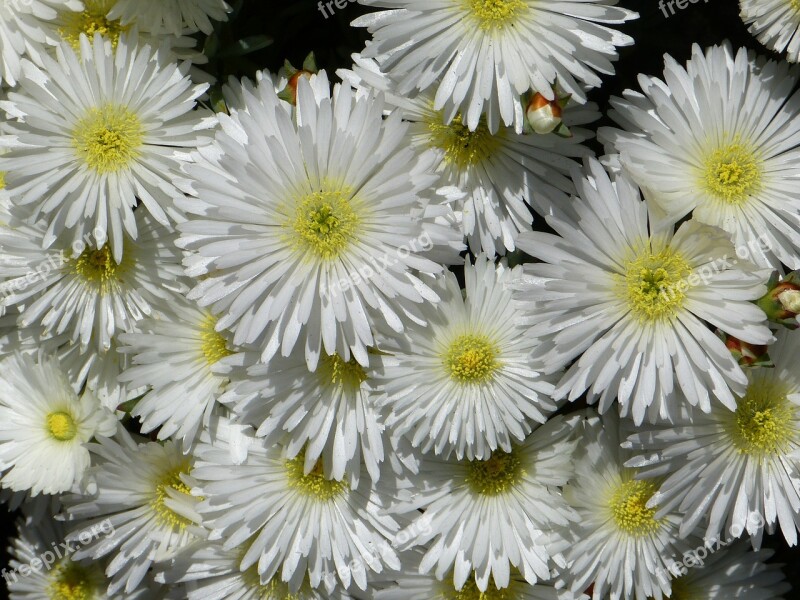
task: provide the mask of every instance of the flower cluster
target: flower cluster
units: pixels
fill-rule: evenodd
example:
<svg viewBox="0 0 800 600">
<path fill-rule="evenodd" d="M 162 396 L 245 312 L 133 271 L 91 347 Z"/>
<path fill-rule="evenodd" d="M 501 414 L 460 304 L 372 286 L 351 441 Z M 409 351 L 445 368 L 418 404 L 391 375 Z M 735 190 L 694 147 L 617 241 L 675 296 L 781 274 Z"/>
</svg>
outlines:
<svg viewBox="0 0 800 600">
<path fill-rule="evenodd" d="M 800 125 L 800 70 L 725 44 L 695 49 L 685 65 L 667 56 L 663 77 L 640 75 L 639 88 L 610 99 L 610 125 L 593 130 L 601 109 L 587 98 L 632 39 L 622 29 L 639 15 L 609 0 L 357 0 L 374 10 L 352 22 L 372 38 L 333 79 L 309 57 L 303 65 L 220 82 L 208 68 L 225 22 L 236 19 L 243 3 L 209 0 L 11 0 L 0 3 L 0 173 L 0 500 L 20 517 L 3 576 L 12 600 L 188 599 L 193 600 L 642 600 L 782 597 L 790 588 L 762 542 L 776 532 L 795 546 L 800 528 L 800 274 Z M 799 1 L 742 0 L 742 16 L 760 40 L 798 60 Z"/>
</svg>

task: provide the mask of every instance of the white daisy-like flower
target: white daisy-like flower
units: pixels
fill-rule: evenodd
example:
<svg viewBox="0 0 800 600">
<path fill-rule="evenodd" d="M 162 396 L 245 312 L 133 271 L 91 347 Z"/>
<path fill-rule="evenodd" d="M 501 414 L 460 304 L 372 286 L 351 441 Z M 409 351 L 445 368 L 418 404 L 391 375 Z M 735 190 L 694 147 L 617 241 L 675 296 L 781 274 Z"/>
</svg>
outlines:
<svg viewBox="0 0 800 600">
<path fill-rule="evenodd" d="M 766 47 L 779 53 L 786 51 L 788 61 L 796 63 L 800 61 L 800 0 L 739 0 L 740 15 L 752 34 Z"/>
<path fill-rule="evenodd" d="M 57 18 L 57 9 L 64 8 L 72 10 L 79 10 L 83 4 L 78 0 L 13 0 L 0 3 L 0 54 L 3 58 L 0 62 L 0 82 L 12 87 L 16 86 L 21 74 L 23 58 L 27 55 L 37 56 L 45 45 L 52 42 L 46 23 Z"/>
<path fill-rule="evenodd" d="M 602 83 L 598 74 L 614 74 L 612 61 L 617 58 L 616 47 L 631 45 L 634 39 L 607 26 L 620 24 L 638 17 L 637 13 L 616 6 L 618 0 L 567 0 L 551 6 L 536 0 L 359 0 L 359 4 L 389 9 L 357 18 L 352 25 L 368 28 L 374 39 L 362 54 L 368 58 L 387 55 L 382 69 L 397 83 L 397 92 L 407 97 L 434 87 L 434 110 L 443 110 L 447 123 L 459 113 L 467 129 L 475 131 L 485 113 L 488 131 L 496 132 L 501 122 L 521 132 L 524 116 L 519 97 L 531 89 L 549 99 L 554 99 L 553 87 L 556 83 L 581 102 L 585 102 L 585 87 L 598 87 Z"/>
<path fill-rule="evenodd" d="M 681 527 L 681 535 L 687 535 L 696 527 L 705 527 L 705 538 L 719 539 L 729 534 L 735 538 L 747 532 L 756 548 L 760 546 L 764 530 L 772 534 L 778 525 L 790 546 L 797 543 L 797 530 L 800 526 L 800 465 L 796 459 L 800 450 L 800 378 L 796 371 L 796 361 L 800 348 L 800 334 L 783 330 L 769 352 L 775 368 L 755 367 L 748 369 L 748 387 L 736 400 L 734 410 L 715 406 L 709 415 L 685 412 L 673 425 L 666 424 L 632 435 L 628 444 L 643 455 L 629 463 L 642 467 L 643 477 L 658 477 L 664 479 L 655 498 L 662 510 L 676 509 L 685 515 Z"/>
<path fill-rule="evenodd" d="M 406 128 L 398 113 L 383 120 L 384 103 L 379 98 L 354 93 L 349 86 L 336 85 L 331 97 L 325 73 L 299 80 L 296 119 L 285 109 L 271 82 L 264 80 L 254 89 L 242 89 L 244 108 L 220 119 L 222 126 L 216 141 L 223 154 L 187 167 L 198 197 L 178 203 L 191 217 L 179 226 L 182 236 L 177 244 L 196 253 L 186 261 L 189 275 L 203 277 L 189 296 L 219 316 L 218 328 L 233 329 L 235 345 L 259 343 L 265 362 L 278 352 L 287 357 L 297 343 L 304 348 L 307 362 L 313 371 L 323 351 L 349 360 L 352 353 L 360 364 L 368 365 L 367 348 L 374 345 L 373 322 L 381 323 L 401 332 L 409 311 L 419 311 L 419 304 L 439 301 L 423 275 L 442 272 L 442 257 L 425 254 L 438 248 L 449 251 L 451 263 L 459 260 L 453 246 L 460 236 L 454 226 L 437 225 L 420 196 L 439 181 L 403 142 Z"/>
<path fill-rule="evenodd" d="M 89 391 L 78 397 L 56 359 L 44 357 L 37 363 L 29 356 L 16 354 L 0 362 L 0 486 L 16 491 L 29 491 L 31 495 L 64 493 L 81 481 L 90 465 L 90 456 L 85 444 L 97 435 L 112 435 L 116 427 L 116 419 L 112 413 L 104 409 Z"/>
<path fill-rule="evenodd" d="M 800 111 L 800 92 L 794 91 L 800 78 L 800 70 L 790 68 L 785 62 L 763 61 L 743 48 L 734 54 L 728 44 L 702 50 L 696 44 L 685 68 L 667 55 L 663 81 L 656 78 L 640 76 L 643 93 L 628 90 L 622 98 L 613 98 L 611 115 L 625 130 L 602 128 L 599 137 L 619 154 L 619 161 L 640 187 L 658 220 L 676 222 L 690 212 L 695 220 L 722 228 L 731 234 L 739 254 L 762 266 L 778 266 L 778 260 L 794 269 L 800 267 L 800 201 L 793 186 L 800 175 L 800 148 L 796 147 L 800 128 L 795 117 Z"/>
<path fill-rule="evenodd" d="M 620 424 L 617 416 L 612 413 L 600 420 L 594 415 L 584 422 L 583 433 L 576 458 L 574 479 L 564 488 L 564 497 L 577 514 L 579 519 L 570 527 L 571 546 L 566 556 L 570 566 L 561 574 L 573 592 L 580 593 L 593 585 L 591 596 L 594 600 L 630 600 L 634 598 L 653 598 L 657 600 L 671 596 L 671 566 L 675 556 L 681 556 L 692 548 L 690 544 L 677 536 L 681 518 L 673 513 L 657 516 L 655 508 L 650 508 L 648 502 L 658 487 L 654 482 L 637 480 L 635 470 L 623 466 L 628 455 L 620 448 Z"/>
<path fill-rule="evenodd" d="M 350 600 L 351 596 L 338 588 L 329 594 L 322 590 L 312 588 L 307 581 L 302 584 L 299 590 L 291 592 L 289 586 L 276 576 L 262 584 L 256 563 L 244 571 L 239 570 L 241 559 L 247 548 L 247 542 L 238 548 L 225 550 L 219 541 L 213 542 L 204 541 L 184 551 L 157 576 L 159 580 L 163 578 L 166 582 L 184 583 L 186 592 L 182 597 L 185 600 Z"/>
<path fill-rule="evenodd" d="M 212 141 L 206 130 L 217 121 L 211 114 L 191 110 L 207 85 L 193 85 L 186 73 L 188 65 L 161 64 L 149 47 L 130 46 L 122 37 L 114 50 L 110 41 L 103 41 L 98 32 L 92 44 L 84 35 L 79 54 L 63 43 L 57 50 L 57 59 L 42 55 L 43 69 L 26 61 L 18 91 L 9 92 L 7 101 L 0 102 L 10 119 L 2 143 L 13 148 L 0 158 L 0 169 L 6 172 L 6 186 L 16 204 L 33 210 L 34 217 L 44 216 L 48 223 L 43 246 L 48 247 L 61 237 L 70 242 L 81 240 L 97 228 L 105 232 L 117 263 L 122 260 L 124 233 L 137 238 L 137 228 L 133 210 L 138 199 L 155 220 L 165 227 L 181 217 L 173 202 L 184 195 L 176 185 L 180 163 L 187 161 L 189 151 Z"/>
<path fill-rule="evenodd" d="M 138 332 L 120 335 L 120 352 L 130 357 L 128 369 L 119 376 L 119 381 L 128 383 L 132 389 L 148 386 L 149 390 L 137 403 L 131 414 L 142 421 L 141 431 L 146 434 L 158 429 L 157 439 L 177 438 L 187 450 L 196 439 L 202 426 L 207 427 L 218 398 L 228 383 L 227 373 L 236 361 L 232 347 L 225 334 L 216 331 L 216 318 L 180 296 L 174 296 L 156 318 L 148 318 L 137 324 Z"/>
<path fill-rule="evenodd" d="M 109 558 L 106 574 L 110 579 L 108 594 L 116 598 L 120 592 L 130 593 L 137 589 L 155 562 L 171 560 L 178 551 L 204 536 L 196 506 L 200 500 L 189 494 L 194 482 L 188 477 L 193 461 L 192 456 L 185 456 L 175 443 L 138 443 L 120 427 L 115 438 L 101 438 L 91 448 L 98 458 L 98 463 L 90 469 L 94 492 L 86 495 L 69 495 L 64 497 L 65 511 L 72 523 L 68 540 L 82 542 L 74 555 L 75 560 Z M 102 525 L 109 520 L 115 526 L 115 534 L 106 539 L 96 538 L 85 544 L 79 533 Z"/>
<path fill-rule="evenodd" d="M 502 127 L 494 134 L 490 133 L 484 118 L 473 132 L 468 129 L 459 114 L 449 124 L 445 124 L 442 112 L 434 110 L 433 91 L 424 92 L 411 99 L 395 93 L 396 85 L 380 71 L 380 61 L 355 56 L 353 70 L 338 70 L 337 74 L 356 88 L 380 90 L 385 93 L 387 106 L 400 111 L 404 120 L 412 123 L 409 129 L 410 143 L 420 152 L 432 151 L 435 156 L 434 169 L 442 175 L 442 183 L 462 189 L 468 195 L 457 204 L 463 215 L 462 226 L 473 253 L 502 254 L 515 250 L 515 241 L 521 231 L 529 231 L 533 218 L 529 205 L 542 214 L 548 213 L 551 205 L 562 202 L 565 194 L 573 194 L 575 190 L 569 175 L 571 169 L 579 164 L 574 159 L 593 154 L 582 142 L 593 136 L 591 132 L 578 126 L 595 121 L 600 116 L 593 104 L 583 106 L 571 104 L 564 112 L 563 120 L 572 133 L 571 137 L 560 137 L 554 133 L 542 135 L 516 133 L 512 127 Z"/>
<path fill-rule="evenodd" d="M 16 223 L 0 227 L 0 257 L 10 278 L 1 285 L 4 306 L 20 306 L 19 325 L 23 327 L 41 325 L 45 336 L 68 333 L 71 341 L 85 350 L 92 341 L 101 353 L 108 351 L 117 332 L 132 331 L 136 323 L 178 293 L 188 289 L 181 264 L 182 254 L 174 245 L 175 235 L 163 229 L 142 209 L 133 214 L 138 240 L 126 239 L 121 263 L 114 260 L 110 243 L 98 234 L 68 245 L 61 240 L 44 249 L 47 232 L 43 220 L 32 226 Z"/>
<path fill-rule="evenodd" d="M 226 21 L 231 8 L 224 0 L 173 0 L 166 2 L 159 0 L 115 0 L 107 15 L 109 19 L 119 19 L 123 27 L 135 23 L 141 30 L 156 34 L 171 34 L 175 36 L 201 31 L 207 34 L 213 33 L 213 21 Z"/>
<path fill-rule="evenodd" d="M 575 177 L 579 195 L 572 203 L 575 218 L 553 215 L 546 220 L 558 235 L 536 232 L 520 236 L 519 248 L 545 262 L 525 266 L 526 277 L 516 284 L 530 336 L 541 338 L 532 355 L 553 372 L 575 360 L 556 387 L 555 397 L 575 400 L 588 390 L 588 401 L 600 400 L 600 411 L 604 413 L 617 397 L 622 416 L 631 414 L 638 425 L 648 415 L 650 420 L 674 418 L 682 390 L 689 403 L 709 412 L 712 397 L 730 408 L 735 408 L 734 393 L 743 393 L 747 379 L 730 352 L 707 323 L 748 343 L 765 344 L 773 339 L 763 312 L 752 301 L 764 295 L 769 274 L 738 258 L 729 237 L 720 229 L 689 220 L 673 234 L 673 227 L 649 228 L 647 208 L 634 184 L 623 174 L 611 178 L 595 159 L 587 161 L 586 178 Z"/>
<path fill-rule="evenodd" d="M 324 355 L 314 372 L 309 371 L 301 349 L 288 358 L 276 357 L 266 364 L 258 362 L 258 353 L 248 353 L 245 357 L 246 371 L 238 370 L 231 375 L 231 388 L 219 400 L 229 406 L 239 421 L 252 425 L 268 444 L 283 442 L 288 458 L 294 458 L 303 451 L 306 469 L 311 469 L 322 456 L 327 478 L 341 480 L 347 472 L 352 486 L 358 485 L 362 464 L 373 481 L 379 479 L 387 445 L 384 440 L 384 419 L 377 407 L 380 394 L 376 388 L 375 373 L 381 372 L 386 357 L 376 352 L 369 354 L 370 365 L 365 369 L 352 358 L 348 362 L 338 355 Z"/>
<path fill-rule="evenodd" d="M 509 269 L 503 261 L 497 266 L 484 255 L 478 255 L 474 265 L 467 263 L 464 274 L 466 287 L 463 294 L 455 275 L 448 272 L 439 279 L 436 292 L 443 299 L 440 304 L 427 307 L 424 324 L 410 324 L 404 336 L 380 336 L 379 349 L 392 355 L 376 373 L 377 384 L 386 395 L 377 400 L 390 414 L 386 425 L 396 434 L 406 436 L 424 452 L 448 455 L 453 451 L 457 458 L 487 459 L 497 448 L 510 453 L 513 444 L 524 440 L 531 431 L 531 422 L 543 423 L 557 407 L 550 397 L 553 390 L 552 378 L 544 378 L 528 357 L 537 342 L 517 326 L 510 282 L 522 277 L 522 267 Z"/>
<path fill-rule="evenodd" d="M 783 594 L 790 591 L 791 587 L 779 565 L 765 562 L 775 555 L 773 550 L 750 551 L 748 544 L 741 542 L 719 549 L 715 543 L 705 545 L 707 557 L 699 559 L 702 564 L 689 568 L 681 564 L 673 571 L 677 578 L 672 581 L 672 590 L 671 599 L 676 600 L 687 598 L 694 600 L 718 600 L 732 598 L 739 600 L 783 600 Z M 699 546 L 692 556 L 700 557 L 702 553 Z"/>
<path fill-rule="evenodd" d="M 80 561 L 72 560 L 75 544 L 65 542 L 66 531 L 62 523 L 54 520 L 50 514 L 43 518 L 27 517 L 18 521 L 18 532 L 9 549 L 11 554 L 8 571 L 4 568 L 1 572 L 8 586 L 9 600 L 120 600 L 120 595 L 109 595 L 106 591 L 107 582 L 102 563 L 88 560 Z M 116 533 L 111 522 L 104 522 L 103 527 L 83 532 L 84 537 L 105 539 Z M 138 590 L 124 596 L 124 600 L 155 600 L 156 596 L 148 587 L 144 586 Z"/>
<path fill-rule="evenodd" d="M 390 498 L 381 488 L 371 487 L 369 480 L 362 477 L 358 487 L 352 488 L 347 481 L 327 478 L 322 458 L 308 470 L 302 454 L 289 459 L 280 444 L 266 444 L 260 439 L 240 435 L 234 440 L 239 444 L 247 444 L 246 459 L 234 461 L 226 430 L 221 427 L 213 443 L 208 443 L 208 435 L 196 449 L 197 463 L 192 475 L 199 483 L 194 493 L 205 497 L 199 507 L 205 526 L 212 530 L 210 539 L 222 539 L 224 551 L 240 548 L 239 569 L 246 572 L 255 565 L 262 583 L 287 583 L 291 594 L 301 590 L 306 580 L 312 588 L 323 588 L 329 592 L 354 586 L 361 590 L 367 589 L 367 573 L 400 568 L 395 549 L 387 542 L 399 527 L 397 521 L 385 513 Z"/>
<path fill-rule="evenodd" d="M 504 588 L 510 585 L 512 568 L 531 584 L 550 579 L 550 566 L 565 567 L 561 553 L 565 548 L 562 537 L 551 533 L 555 528 L 568 527 L 577 516 L 566 504 L 558 487 L 564 485 L 572 476 L 572 457 L 576 442 L 574 431 L 577 420 L 558 416 L 533 431 L 523 443 L 514 446 L 510 452 L 496 451 L 487 460 L 457 461 L 430 456 L 422 458 L 418 475 L 410 476 L 411 488 L 398 494 L 398 509 L 425 509 L 423 513 L 395 537 L 399 540 L 409 540 L 399 548 L 430 544 L 420 563 L 420 574 L 432 572 L 440 581 L 450 573 L 450 581 L 458 590 L 467 585 L 485 593 L 491 587 Z"/>
</svg>

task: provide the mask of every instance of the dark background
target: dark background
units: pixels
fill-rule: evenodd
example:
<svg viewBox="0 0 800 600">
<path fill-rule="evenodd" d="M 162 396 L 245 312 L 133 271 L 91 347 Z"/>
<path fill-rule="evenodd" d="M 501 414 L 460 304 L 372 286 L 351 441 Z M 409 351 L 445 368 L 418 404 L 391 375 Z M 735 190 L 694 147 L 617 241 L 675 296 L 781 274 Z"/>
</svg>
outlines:
<svg viewBox="0 0 800 600">
<path fill-rule="evenodd" d="M 270 45 L 245 57 L 224 57 L 213 60 L 209 68 L 221 81 L 232 75 L 252 77 L 257 69 L 279 70 L 286 58 L 299 68 L 308 52 L 315 51 L 319 68 L 326 68 L 333 81 L 335 69 L 350 66 L 350 54 L 362 50 L 367 32 L 348 26 L 351 21 L 368 10 L 353 2 L 326 19 L 318 10 L 316 0 L 289 0 L 283 3 L 272 0 L 244 0 L 236 19 L 219 29 L 220 55 L 236 40 L 266 35 L 272 40 Z M 658 6 L 658 0 L 620 0 L 620 5 L 640 12 L 640 19 L 621 28 L 635 39 L 635 45 L 621 49 L 615 77 L 607 77 L 602 88 L 592 92 L 590 99 L 599 104 L 601 111 L 605 112 L 609 95 L 619 95 L 625 88 L 638 88 L 636 78 L 639 73 L 661 75 L 663 68 L 663 54 L 668 53 L 681 63 L 689 58 L 693 42 L 705 46 L 730 40 L 735 48 L 746 46 L 764 54 L 769 53 L 750 36 L 738 15 L 738 3 L 734 0 L 700 0 L 666 18 Z M 796 567 L 800 550 L 788 547 L 779 533 L 765 539 L 765 546 L 776 549 L 774 561 L 786 564 L 785 570 L 795 590 L 800 590 L 800 573 Z M 12 534 L 14 517 L 0 506 L 0 535 L 4 541 Z M 0 568 L 7 566 L 6 542 L 0 546 Z M 5 597 L 5 584 L 0 580 L 0 598 Z M 785 598 L 799 598 L 800 594 L 792 591 Z M 599 125 L 607 124 L 605 118 Z"/>
</svg>

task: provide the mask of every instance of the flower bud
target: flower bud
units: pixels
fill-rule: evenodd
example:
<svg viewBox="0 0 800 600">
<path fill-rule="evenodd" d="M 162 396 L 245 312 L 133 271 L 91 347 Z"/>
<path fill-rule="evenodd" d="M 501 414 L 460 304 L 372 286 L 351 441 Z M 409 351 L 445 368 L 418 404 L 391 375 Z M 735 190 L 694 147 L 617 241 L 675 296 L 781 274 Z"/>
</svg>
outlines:
<svg viewBox="0 0 800 600">
<path fill-rule="evenodd" d="M 797 272 L 791 272 L 782 279 L 775 271 L 767 284 L 768 292 L 755 303 L 766 313 L 771 322 L 783 325 L 788 328 L 793 329 L 798 327 L 798 316 L 800 312 L 800 277 Z"/>
<path fill-rule="evenodd" d="M 301 69 L 296 69 L 287 60 L 284 65 L 283 73 L 288 79 L 286 86 L 278 95 L 280 99 L 296 106 L 297 90 L 300 79 L 304 77 L 310 79 L 312 75 L 316 74 L 318 70 L 313 52 L 306 57 Z"/>
<path fill-rule="evenodd" d="M 533 131 L 539 134 L 546 134 L 554 132 L 563 122 L 562 117 L 564 111 L 557 100 L 549 101 L 542 94 L 537 92 L 533 96 L 527 106 L 526 111 L 527 120 Z"/>
<path fill-rule="evenodd" d="M 772 366 L 772 362 L 768 353 L 768 346 L 751 344 L 734 337 L 722 334 L 726 346 L 740 366 L 755 367 L 761 367 Z"/>
</svg>

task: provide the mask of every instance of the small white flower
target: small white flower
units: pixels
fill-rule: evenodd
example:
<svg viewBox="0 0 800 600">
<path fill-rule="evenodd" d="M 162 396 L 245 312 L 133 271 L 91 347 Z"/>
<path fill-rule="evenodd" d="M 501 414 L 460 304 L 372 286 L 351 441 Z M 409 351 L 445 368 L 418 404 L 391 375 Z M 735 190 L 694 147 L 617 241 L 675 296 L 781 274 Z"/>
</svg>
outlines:
<svg viewBox="0 0 800 600">
<path fill-rule="evenodd" d="M 83 478 L 90 464 L 90 456 L 85 444 L 97 435 L 112 435 L 116 427 L 116 420 L 113 414 L 103 408 L 89 391 L 78 397 L 56 359 L 43 357 L 38 364 L 29 356 L 16 354 L 0 362 L 0 474 L 0 486 L 16 491 L 30 491 L 31 495 L 60 493 L 68 491 Z"/>
<path fill-rule="evenodd" d="M 709 415 L 686 411 L 672 424 L 665 424 L 638 433 L 629 438 L 630 446 L 643 454 L 629 463 L 642 467 L 643 476 L 663 478 L 654 501 L 664 510 L 678 510 L 684 517 L 680 531 L 685 536 L 696 527 L 705 527 L 705 538 L 723 539 L 729 534 L 735 538 L 747 531 L 755 548 L 760 546 L 764 532 L 773 533 L 778 526 L 788 543 L 795 546 L 800 525 L 800 467 L 797 458 L 800 447 L 800 377 L 797 373 L 796 362 L 800 347 L 800 332 L 781 331 L 777 343 L 769 347 L 769 355 L 775 364 L 775 368 L 757 367 L 747 369 L 748 387 L 736 398 L 733 410 L 715 405 Z"/>
<path fill-rule="evenodd" d="M 466 289 L 463 295 L 455 275 L 449 272 L 440 278 L 435 290 L 442 299 L 440 304 L 426 307 L 424 324 L 411 324 L 403 336 L 380 336 L 379 349 L 392 355 L 383 360 L 381 369 L 376 370 L 376 381 L 384 394 L 377 402 L 390 413 L 387 425 L 395 434 L 407 436 L 414 446 L 440 454 L 486 460 L 495 449 L 511 452 L 512 443 L 522 442 L 531 431 L 531 422 L 543 423 L 557 407 L 550 397 L 553 390 L 552 379 L 544 378 L 528 357 L 537 340 L 525 335 L 525 330 L 517 327 L 509 282 L 522 277 L 522 268 L 509 269 L 503 262 L 497 266 L 480 254 L 473 265 L 468 262 L 465 268 Z"/>
<path fill-rule="evenodd" d="M 209 35 L 213 30 L 213 21 L 227 21 L 227 14 L 232 8 L 223 0 L 170 0 L 166 2 L 159 0 L 116 0 L 110 8 L 108 15 L 108 19 L 119 19 L 123 25 L 135 24 L 144 31 L 156 34 L 171 34 L 175 36 L 194 33 L 200 31 Z"/>
<path fill-rule="evenodd" d="M 683 223 L 674 234 L 672 226 L 656 229 L 635 185 L 623 174 L 611 178 L 595 159 L 587 161 L 586 177 L 576 181 L 580 197 L 572 200 L 569 214 L 559 212 L 546 219 L 558 235 L 540 232 L 523 234 L 518 241 L 519 248 L 545 262 L 524 265 L 525 277 L 516 284 L 524 322 L 530 326 L 529 335 L 540 339 L 531 356 L 545 364 L 545 372 L 557 371 L 574 361 L 556 387 L 555 397 L 575 400 L 588 390 L 589 402 L 600 400 L 600 412 L 605 412 L 617 398 L 622 416 L 631 414 L 636 422 L 673 417 L 684 399 L 708 413 L 713 398 L 729 407 L 735 406 L 733 394 L 743 392 L 747 379 L 728 349 L 707 324 L 749 343 L 764 344 L 773 339 L 762 310 L 751 302 L 765 294 L 768 272 L 738 258 L 729 237 L 722 230 L 693 220 Z"/>
<path fill-rule="evenodd" d="M 780 53 L 787 52 L 787 60 L 795 63 L 800 62 L 800 5 L 799 0 L 739 0 L 740 15 L 752 34 L 763 44 L 770 49 Z"/>
<path fill-rule="evenodd" d="M 585 87 L 598 87 L 602 82 L 597 72 L 614 73 L 611 61 L 617 58 L 616 47 L 633 44 L 633 39 L 607 26 L 621 24 L 638 17 L 637 13 L 616 6 L 618 0 L 567 0 L 554 4 L 530 0 L 360 0 L 360 4 L 388 9 L 357 18 L 352 25 L 368 28 L 374 39 L 362 54 L 368 58 L 388 54 L 382 68 L 397 84 L 399 93 L 407 97 L 433 87 L 435 93 L 434 110 L 445 110 L 447 123 L 459 112 L 469 130 L 476 130 L 484 113 L 489 131 L 496 132 L 500 123 L 522 130 L 523 112 L 519 97 L 530 89 L 551 99 L 555 96 L 552 87 L 556 81 L 568 93 L 585 102 Z"/>
<path fill-rule="evenodd" d="M 206 533 L 199 527 L 200 517 L 195 508 L 199 500 L 191 495 L 192 480 L 188 477 L 193 461 L 192 457 L 183 455 L 177 445 L 172 442 L 162 444 L 154 442 L 137 444 L 125 430 L 120 427 L 115 438 L 102 438 L 91 448 L 98 458 L 98 463 L 90 469 L 90 475 L 94 484 L 92 493 L 64 496 L 65 511 L 73 525 L 67 540 L 82 541 L 74 555 L 75 559 L 111 557 L 105 572 L 110 579 L 108 594 L 116 598 L 122 589 L 127 594 L 137 589 L 154 562 L 170 560 L 183 548 L 203 537 Z M 99 535 L 86 544 L 80 538 L 80 532 L 100 527 L 107 519 L 115 526 L 115 534 L 106 539 Z"/>
<path fill-rule="evenodd" d="M 191 110 L 208 85 L 193 86 L 186 72 L 188 65 L 161 64 L 148 46 L 139 48 L 121 37 L 115 48 L 97 34 L 92 43 L 83 35 L 78 54 L 66 43 L 57 48 L 57 59 L 42 55 L 42 69 L 26 61 L 18 91 L 9 92 L 7 101 L 0 102 L 10 119 L 3 142 L 12 149 L 0 158 L 0 169 L 6 172 L 6 186 L 15 203 L 48 220 L 43 247 L 50 247 L 57 239 L 80 240 L 100 229 L 109 240 L 116 263 L 122 260 L 124 232 L 136 239 L 138 232 L 133 210 L 137 198 L 158 224 L 167 227 L 181 216 L 174 206 L 175 199 L 184 195 L 176 186 L 179 168 L 190 150 L 212 141 L 206 130 L 217 120 L 204 112 Z"/>
</svg>

